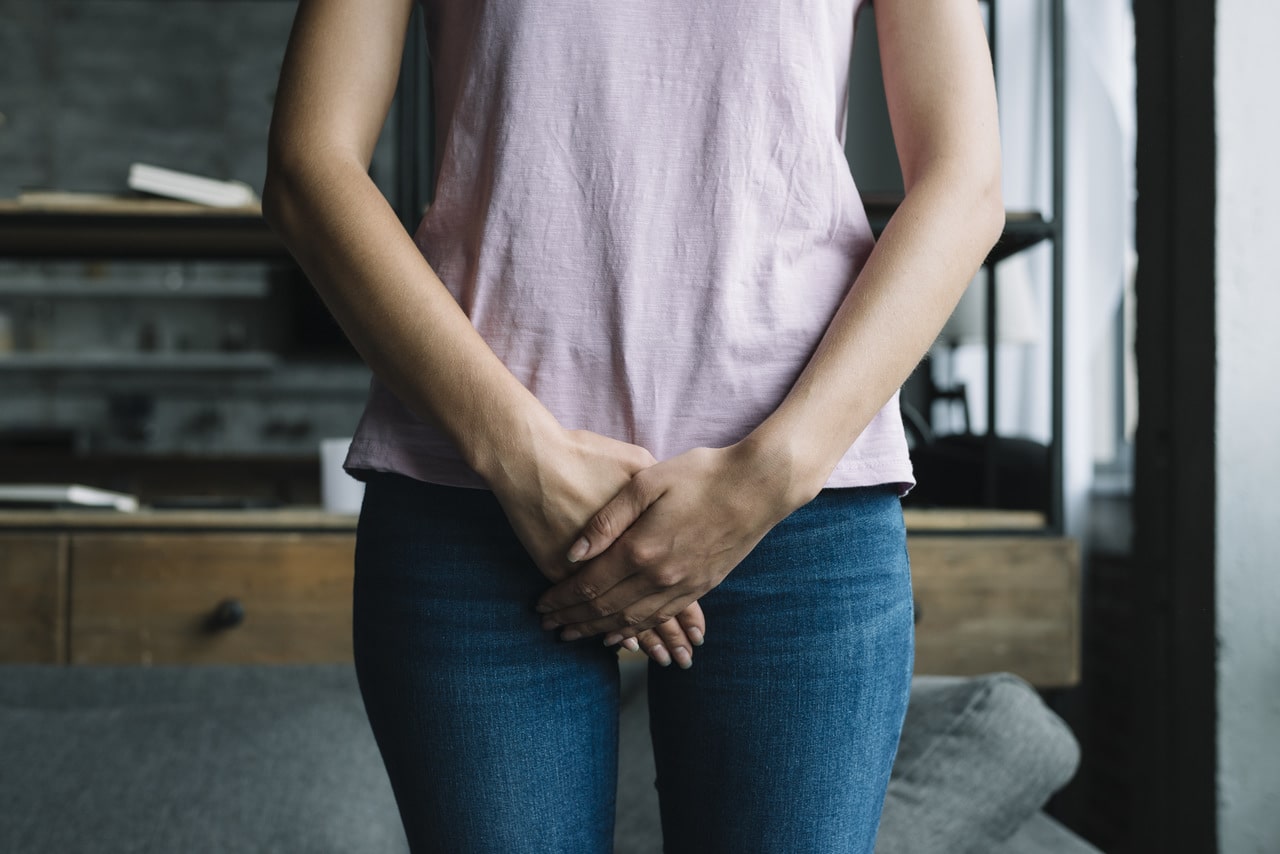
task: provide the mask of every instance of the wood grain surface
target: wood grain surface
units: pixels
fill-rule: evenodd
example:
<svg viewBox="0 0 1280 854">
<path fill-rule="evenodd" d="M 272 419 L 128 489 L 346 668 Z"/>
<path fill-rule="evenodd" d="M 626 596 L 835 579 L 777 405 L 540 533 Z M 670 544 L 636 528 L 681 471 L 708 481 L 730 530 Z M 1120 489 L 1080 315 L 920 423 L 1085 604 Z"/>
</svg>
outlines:
<svg viewBox="0 0 1280 854">
<path fill-rule="evenodd" d="M 312 663 L 345 661 L 351 658 L 351 596 L 354 537 L 342 534 L 239 534 L 122 533 L 76 535 L 72 547 L 70 661 L 77 664 L 246 663 Z M 234 600 L 244 609 L 242 624 L 216 629 L 209 622 L 221 603 Z"/>
<path fill-rule="evenodd" d="M 0 533 L 0 663 L 66 663 L 66 636 L 67 536 L 62 534 L 24 534 Z"/>
<path fill-rule="evenodd" d="M 1075 541 L 1052 537 L 938 537 L 909 538 L 909 546 L 918 612 L 917 633 L 917 673 L 963 675 L 1000 671 L 1012 672 L 1041 687 L 1072 685 L 1079 680 L 1079 558 Z"/>
</svg>

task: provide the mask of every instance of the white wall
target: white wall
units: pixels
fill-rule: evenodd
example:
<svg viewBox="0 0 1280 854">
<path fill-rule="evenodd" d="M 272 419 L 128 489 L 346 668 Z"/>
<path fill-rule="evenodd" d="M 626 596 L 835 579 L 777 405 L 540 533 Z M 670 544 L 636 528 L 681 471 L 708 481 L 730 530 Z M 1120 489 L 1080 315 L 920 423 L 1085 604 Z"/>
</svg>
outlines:
<svg viewBox="0 0 1280 854">
<path fill-rule="evenodd" d="M 1216 49 L 1217 169 L 1217 582 L 1219 753 L 1219 833 L 1221 854 L 1272 854 L 1280 850 L 1280 328 L 1280 157 L 1277 153 L 1280 123 L 1274 86 L 1280 75 L 1280 54 L 1273 41 L 1280 28 L 1280 5 L 1273 0 L 1219 0 Z"/>
</svg>

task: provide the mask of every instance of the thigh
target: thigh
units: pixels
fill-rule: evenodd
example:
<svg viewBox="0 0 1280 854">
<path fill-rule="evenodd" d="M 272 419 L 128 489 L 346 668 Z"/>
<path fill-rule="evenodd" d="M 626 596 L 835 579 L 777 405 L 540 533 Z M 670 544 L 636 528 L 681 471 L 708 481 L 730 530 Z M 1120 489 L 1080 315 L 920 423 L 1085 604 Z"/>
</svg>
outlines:
<svg viewBox="0 0 1280 854">
<path fill-rule="evenodd" d="M 358 527 L 353 615 L 356 669 L 368 716 L 387 769 L 412 849 L 416 852 L 506 854 L 510 852 L 608 852 L 612 843 L 616 765 L 618 686 L 616 655 L 597 643 L 565 644 L 541 629 L 533 605 L 547 584 L 515 537 L 491 492 L 427 485 L 403 476 L 380 474 L 370 478 Z"/>
<path fill-rule="evenodd" d="M 913 658 L 912 602 L 901 505 L 893 490 L 876 488 L 827 490 L 776 527 L 728 578 L 701 600 L 708 624 L 705 644 L 699 648 L 691 670 L 650 667 L 648 697 L 666 852 L 838 852 L 852 854 L 872 853 L 882 804 L 906 708 Z"/>
</svg>

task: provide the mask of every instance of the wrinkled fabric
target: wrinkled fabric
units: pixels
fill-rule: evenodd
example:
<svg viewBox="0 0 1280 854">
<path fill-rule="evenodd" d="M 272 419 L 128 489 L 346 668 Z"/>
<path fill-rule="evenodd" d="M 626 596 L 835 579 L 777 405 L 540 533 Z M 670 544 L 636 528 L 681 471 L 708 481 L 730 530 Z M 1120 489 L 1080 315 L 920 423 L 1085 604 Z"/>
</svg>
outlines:
<svg viewBox="0 0 1280 854">
<path fill-rule="evenodd" d="M 848 71 L 858 0 L 424 0 L 435 93 L 438 162 L 435 198 L 413 236 L 418 247 L 497 356 L 566 428 L 582 428 L 643 446 L 661 460 L 698 446 L 722 447 L 742 439 L 779 405 L 807 362 L 873 247 L 872 234 L 843 151 Z M 354 476 L 378 469 L 448 486 L 483 486 L 444 435 L 413 416 L 376 377 L 345 466 Z M 833 471 L 826 486 L 911 485 L 911 468 L 896 395 L 858 438 Z"/>
</svg>

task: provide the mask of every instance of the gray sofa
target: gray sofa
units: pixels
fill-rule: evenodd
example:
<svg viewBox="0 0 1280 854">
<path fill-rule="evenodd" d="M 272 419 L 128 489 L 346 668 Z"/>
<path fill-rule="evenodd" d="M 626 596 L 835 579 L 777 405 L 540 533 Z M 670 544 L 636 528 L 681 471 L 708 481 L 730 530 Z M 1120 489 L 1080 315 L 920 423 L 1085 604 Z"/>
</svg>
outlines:
<svg viewBox="0 0 1280 854">
<path fill-rule="evenodd" d="M 63 668 L 19 665 L 0 667 L 0 850 L 14 854 L 152 852 L 352 852 L 380 854 L 407 850 L 350 667 Z M 1028 686 L 1011 676 L 997 675 L 972 679 L 918 679 L 887 799 L 877 854 L 996 852 L 1000 854 L 1084 854 L 1096 851 L 1040 812 L 1045 799 L 1072 775 L 1078 757 L 1073 737 Z M 623 729 L 616 852 L 622 854 L 657 852 L 661 846 L 645 727 L 642 668 L 624 671 Z"/>
<path fill-rule="evenodd" d="M 918 677 L 914 680 L 907 716 L 882 815 L 876 854 L 1098 854 L 1094 848 L 1041 811 L 1048 798 L 1071 779 L 1080 761 L 1078 745 L 1065 723 L 1048 709 L 1031 686 L 1011 674 L 992 674 L 973 678 Z"/>
</svg>

